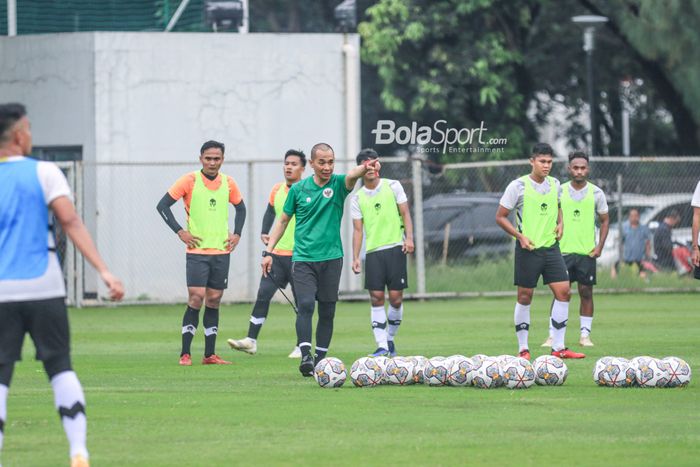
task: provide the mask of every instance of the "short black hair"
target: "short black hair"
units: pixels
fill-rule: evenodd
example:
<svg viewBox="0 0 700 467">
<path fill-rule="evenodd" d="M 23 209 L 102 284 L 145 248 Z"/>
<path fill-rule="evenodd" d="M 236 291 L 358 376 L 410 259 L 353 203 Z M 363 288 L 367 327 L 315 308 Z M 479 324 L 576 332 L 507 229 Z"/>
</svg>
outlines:
<svg viewBox="0 0 700 467">
<path fill-rule="evenodd" d="M 325 143 L 316 143 L 312 148 L 310 152 L 311 156 L 311 159 L 314 159 L 317 151 L 321 150 L 322 151 L 328 151 L 330 150 L 334 155 L 334 151 L 333 149 L 329 144 Z"/>
<path fill-rule="evenodd" d="M 27 115 L 25 106 L 23 104 L 15 103 L 7 103 L 5 104 L 0 104 L 0 143 L 5 142 L 9 135 L 9 130 L 21 119 Z"/>
<path fill-rule="evenodd" d="M 200 151 L 200 155 L 203 155 L 206 150 L 213 148 L 217 148 L 221 150 L 222 154 L 222 156 L 225 152 L 225 146 L 223 143 L 213 140 L 209 140 L 204 143 L 201 147 Z"/>
<path fill-rule="evenodd" d="M 533 158 L 538 155 L 545 155 L 554 156 L 554 152 L 552 147 L 548 144 L 539 142 L 534 145 L 532 149 L 530 158 Z"/>
<path fill-rule="evenodd" d="M 367 160 L 378 159 L 379 155 L 374 149 L 370 148 L 365 148 L 360 151 L 356 157 L 356 161 L 358 165 Z"/>
<path fill-rule="evenodd" d="M 681 217 L 680 212 L 676 209 L 672 209 L 667 213 L 666 217 L 669 218 L 680 219 Z"/>
<path fill-rule="evenodd" d="M 302 166 L 305 167 L 306 165 L 306 157 L 304 153 L 300 150 L 289 149 L 285 154 L 284 158 L 285 162 L 288 156 L 294 156 L 299 157 Z"/>
<path fill-rule="evenodd" d="M 589 156 L 585 153 L 582 151 L 574 151 L 569 154 L 568 159 L 570 163 L 573 159 L 580 158 L 586 159 L 587 163 L 589 160 Z"/>
</svg>

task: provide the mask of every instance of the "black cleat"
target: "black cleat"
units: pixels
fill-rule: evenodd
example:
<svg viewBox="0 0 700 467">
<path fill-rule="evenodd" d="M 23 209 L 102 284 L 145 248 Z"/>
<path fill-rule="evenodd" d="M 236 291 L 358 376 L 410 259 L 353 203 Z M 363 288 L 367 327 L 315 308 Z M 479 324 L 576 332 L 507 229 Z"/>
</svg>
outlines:
<svg viewBox="0 0 700 467">
<path fill-rule="evenodd" d="M 313 376 L 314 366 L 314 360 L 312 355 L 308 354 L 308 355 L 302 357 L 301 362 L 299 368 L 300 373 L 305 377 L 309 377 Z"/>
</svg>

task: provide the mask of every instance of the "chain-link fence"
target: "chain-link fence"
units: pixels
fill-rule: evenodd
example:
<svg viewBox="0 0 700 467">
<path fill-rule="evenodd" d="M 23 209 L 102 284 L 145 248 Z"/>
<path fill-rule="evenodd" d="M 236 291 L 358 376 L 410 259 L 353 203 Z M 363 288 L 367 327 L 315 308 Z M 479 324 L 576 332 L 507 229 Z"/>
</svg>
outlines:
<svg viewBox="0 0 700 467">
<path fill-rule="evenodd" d="M 410 259 L 409 293 L 438 296 L 513 293 L 513 242 L 495 223 L 495 215 L 502 192 L 511 180 L 529 172 L 528 160 L 429 166 L 417 158 L 388 158 L 383 161 L 382 177 L 400 180 L 408 196 L 415 225 L 416 252 Z M 659 290 L 700 289 L 700 283 L 693 280 L 688 260 L 692 220 L 691 196 L 700 176 L 700 157 L 666 158 L 596 158 L 591 163 L 591 181 L 604 190 L 609 204 L 610 232 L 602 255 L 598 261 L 598 290 Z M 61 166 L 75 190 L 79 211 L 85 205 L 84 200 L 90 197 L 98 208 L 95 213 L 81 211 L 103 255 L 112 269 L 125 280 L 129 302 L 176 302 L 185 300 L 184 265 L 184 247 L 157 214 L 155 206 L 173 182 L 182 175 L 199 168 L 187 163 L 129 163 L 89 164 L 81 162 L 62 162 Z M 248 301 L 255 297 L 260 275 L 261 225 L 270 190 L 275 182 L 283 180 L 281 161 L 235 161 L 226 163 L 222 170 L 236 179 L 247 207 L 247 220 L 241 242 L 232 257 L 227 300 Z M 643 263 L 650 268 L 641 278 L 636 265 L 621 265 L 612 271 L 620 257 L 622 224 L 633 207 L 639 211 L 641 224 L 648 227 L 652 235 L 667 214 L 676 210 L 682 219 L 672 232 L 677 260 L 675 270 L 656 269 L 652 236 L 651 255 Z M 75 304 L 104 294 L 93 270 L 85 266 L 71 246 L 61 242 L 59 233 L 59 242 L 71 300 Z M 347 261 L 340 289 L 348 296 L 359 295 L 362 281 L 349 271 L 351 261 Z M 347 258 L 350 254 L 351 221 L 346 211 L 342 233 Z M 563 182 L 568 180 L 565 161 L 556 161 L 552 174 Z M 181 201 L 172 208 L 180 223 L 185 226 L 184 210 Z M 354 162 L 338 160 L 336 172 L 343 174 Z"/>
</svg>

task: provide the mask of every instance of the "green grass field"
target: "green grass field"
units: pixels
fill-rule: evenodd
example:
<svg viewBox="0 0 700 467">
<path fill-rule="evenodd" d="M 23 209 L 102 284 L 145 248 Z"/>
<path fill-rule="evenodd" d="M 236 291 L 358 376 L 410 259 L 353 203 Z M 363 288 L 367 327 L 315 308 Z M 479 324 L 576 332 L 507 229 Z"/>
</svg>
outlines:
<svg viewBox="0 0 700 467">
<path fill-rule="evenodd" d="M 326 390 L 298 374 L 296 361 L 286 358 L 294 343 L 293 314 L 287 306 L 274 305 L 259 339 L 259 355 L 233 354 L 225 344 L 225 338 L 245 335 L 250 306 L 223 306 L 218 351 L 236 363 L 230 366 L 202 366 L 203 333 L 200 325 L 193 349 L 195 364 L 188 368 L 178 367 L 182 306 L 129 307 L 71 310 L 74 364 L 86 391 L 89 422 L 89 445 L 93 466 L 369 465 L 697 465 L 700 454 L 700 384 L 697 380 L 700 353 L 698 295 L 658 295 L 597 296 L 593 335 L 596 345 L 585 360 L 569 362 L 569 378 L 563 387 L 534 387 L 521 391 L 419 386 L 354 388 L 350 382 L 340 389 Z M 513 299 L 476 299 L 472 300 L 409 302 L 397 341 L 399 352 L 406 355 L 511 354 L 517 351 L 512 319 Z M 33 360 L 33 345 L 25 344 L 24 362 L 18 365 L 10 392 L 2 462 L 5 467 L 67 465 L 67 445 L 41 365 Z M 694 367 L 696 379 L 685 389 L 614 389 L 597 387 L 590 376 L 596 359 L 604 355 L 637 356 L 681 356 Z M 367 305 L 341 303 L 338 310 L 331 353 L 348 364 L 374 348 Z M 548 298 L 535 297 L 530 345 L 535 357 L 546 334 Z M 572 314 L 569 341 L 578 340 L 577 308 Z"/>
</svg>

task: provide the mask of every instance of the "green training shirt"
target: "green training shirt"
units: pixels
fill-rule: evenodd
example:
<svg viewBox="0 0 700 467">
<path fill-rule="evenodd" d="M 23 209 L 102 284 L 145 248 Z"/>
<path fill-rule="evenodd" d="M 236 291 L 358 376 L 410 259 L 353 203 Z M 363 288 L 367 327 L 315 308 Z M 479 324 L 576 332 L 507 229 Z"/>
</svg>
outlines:
<svg viewBox="0 0 700 467">
<path fill-rule="evenodd" d="M 313 176 L 306 178 L 291 186 L 284 207 L 284 213 L 291 217 L 293 214 L 296 218 L 296 225 L 294 237 L 293 261 L 317 262 L 340 258 L 344 256 L 340 230 L 345 200 L 352 190 L 348 190 L 345 185 L 346 176 L 333 174 L 328 183 L 321 187 L 315 183 Z"/>
<path fill-rule="evenodd" d="M 562 187 L 561 207 L 563 215 L 563 220 L 564 228 L 563 235 L 560 241 L 560 247 L 562 254 L 571 254 L 588 255 L 595 247 L 595 207 L 594 192 L 595 186 L 587 181 L 588 189 L 585 197 L 579 201 L 572 199 L 569 190 L 570 182 L 566 182 Z"/>
<path fill-rule="evenodd" d="M 555 230 L 557 226 L 558 212 L 558 194 L 553 177 L 546 177 L 549 181 L 550 189 L 549 193 L 545 195 L 539 193 L 531 186 L 529 175 L 521 177 L 525 186 L 523 201 L 521 230 L 523 234 L 533 242 L 535 249 L 550 247 L 556 243 L 556 237 Z"/>
</svg>

